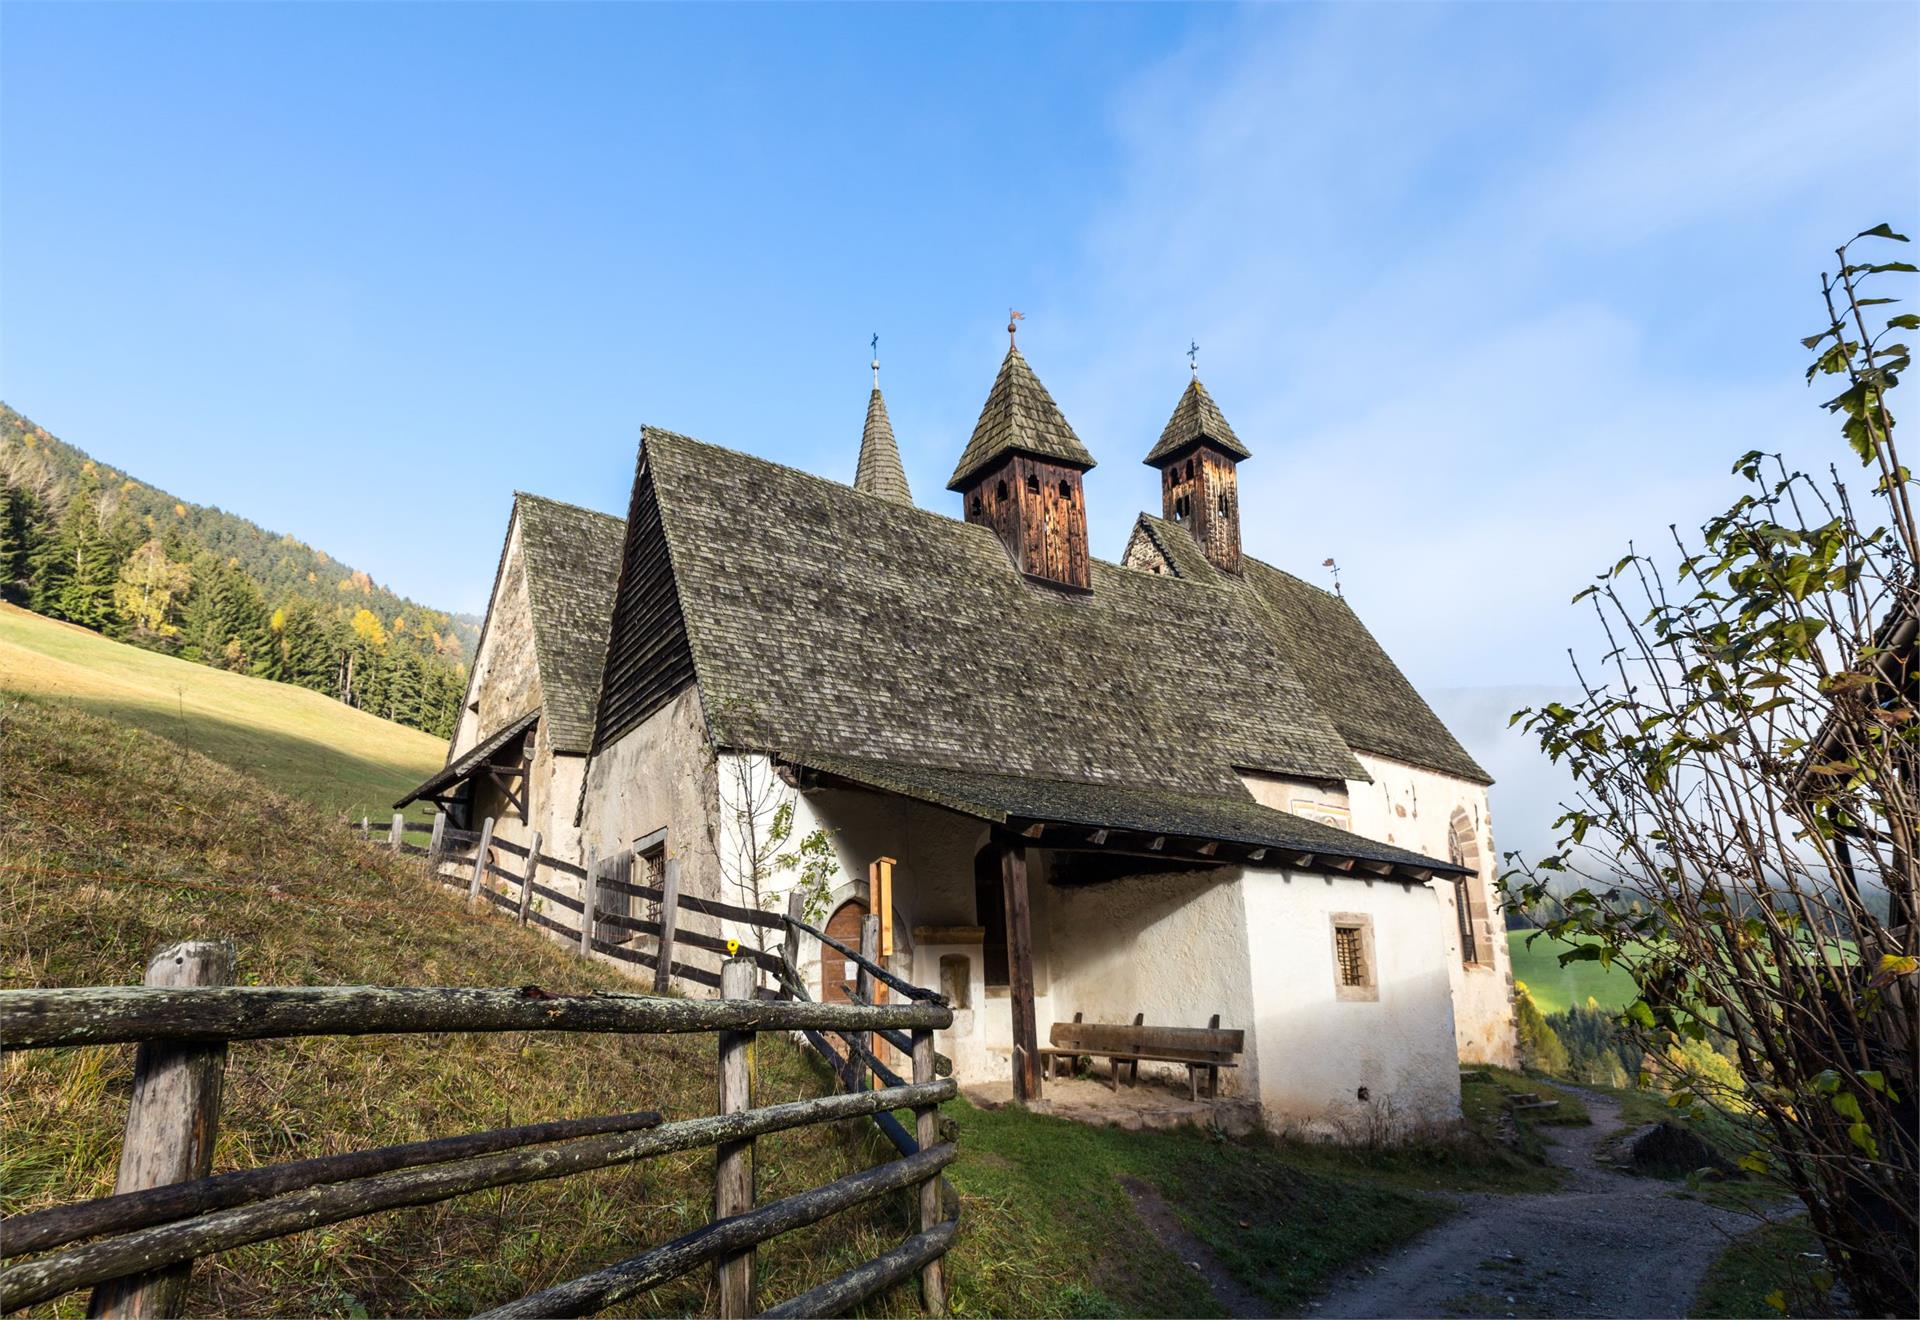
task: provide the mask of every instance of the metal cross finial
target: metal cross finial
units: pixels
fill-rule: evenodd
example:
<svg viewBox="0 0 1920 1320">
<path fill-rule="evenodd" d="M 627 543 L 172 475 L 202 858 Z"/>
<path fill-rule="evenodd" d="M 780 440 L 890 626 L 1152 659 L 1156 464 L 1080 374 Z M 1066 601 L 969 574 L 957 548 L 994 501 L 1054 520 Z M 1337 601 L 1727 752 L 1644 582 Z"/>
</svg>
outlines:
<svg viewBox="0 0 1920 1320">
<path fill-rule="evenodd" d="M 1018 321 L 1026 318 L 1024 313 L 1009 308 L 1009 322 L 1007 328 L 1010 340 L 1010 350 L 1017 347 L 1015 336 Z"/>
<path fill-rule="evenodd" d="M 1190 371 L 1197 380 L 1197 355 L 1198 349 L 1197 342 L 1190 341 L 1190 345 L 1186 353 L 1190 360 Z"/>
<path fill-rule="evenodd" d="M 878 336 L 874 331 L 870 341 L 870 347 L 872 354 L 871 368 L 873 373 L 873 387 L 876 391 L 879 387 L 878 378 L 879 364 L 877 352 Z"/>
</svg>

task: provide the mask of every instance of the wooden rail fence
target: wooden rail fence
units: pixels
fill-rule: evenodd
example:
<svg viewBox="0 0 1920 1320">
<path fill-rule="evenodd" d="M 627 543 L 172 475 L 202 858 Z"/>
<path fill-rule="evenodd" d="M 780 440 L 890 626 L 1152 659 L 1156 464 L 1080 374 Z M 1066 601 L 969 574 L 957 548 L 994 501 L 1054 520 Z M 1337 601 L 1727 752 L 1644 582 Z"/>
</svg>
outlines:
<svg viewBox="0 0 1920 1320">
<path fill-rule="evenodd" d="M 937 1106 L 956 1092 L 953 1081 L 936 1076 L 933 1031 L 951 1026 L 951 1008 L 927 994 L 890 1004 L 818 1004 L 757 990 L 758 963 L 733 957 L 720 967 L 721 999 L 697 1000 L 638 994 L 550 995 L 540 991 L 431 988 L 231 986 L 232 945 L 197 941 L 164 950 L 149 966 L 145 986 L 0 991 L 0 1046 L 10 1050 L 137 1042 L 139 1049 L 118 1183 L 114 1195 L 1 1219 L 0 1311 L 12 1311 L 91 1286 L 90 1315 L 179 1315 L 192 1261 L 244 1245 L 394 1208 L 438 1202 L 488 1187 L 547 1180 L 698 1148 L 714 1148 L 714 1219 L 692 1233 L 490 1311 L 489 1316 L 574 1316 L 592 1314 L 708 1264 L 714 1268 L 721 1317 L 755 1314 L 754 1259 L 758 1244 L 891 1192 L 918 1188 L 918 1224 L 897 1247 L 763 1314 L 805 1316 L 839 1314 L 918 1272 L 926 1309 L 945 1313 L 943 1263 L 958 1220 L 944 1211 L 939 1178 L 956 1149 L 939 1138 Z M 581 1118 L 455 1136 L 209 1176 L 229 1043 L 278 1038 L 453 1031 L 709 1033 L 716 1037 L 719 1102 L 715 1115 L 665 1124 L 654 1111 Z M 748 1088 L 756 1033 L 771 1030 L 857 1037 L 875 1031 L 907 1042 L 912 1080 L 885 1074 L 882 1087 L 755 1107 Z M 754 1205 L 754 1140 L 761 1134 L 912 1109 L 918 1138 L 901 1157 L 765 1205 Z"/>
<path fill-rule="evenodd" d="M 410 821 L 395 812 L 386 841 L 391 850 L 428 857 L 430 871 L 443 883 L 466 888 L 470 902 L 483 902 L 564 937 L 581 949 L 653 970 L 655 990 L 666 991 L 672 976 L 719 990 L 719 970 L 682 960 L 689 949 L 724 957 L 730 953 L 728 940 L 682 927 L 677 918 L 682 912 L 778 932 L 782 942 L 777 955 L 741 943 L 734 953 L 769 975 L 776 998 L 811 1000 L 800 970 L 802 941 L 810 939 L 847 957 L 859 970 L 860 984 L 847 990 L 856 1003 L 875 1004 L 891 991 L 917 1002 L 948 1003 L 944 997 L 889 970 L 880 959 L 877 915 L 865 918 L 860 948 L 853 948 L 805 921 L 799 894 L 790 895 L 786 913 L 772 913 L 680 892 L 678 860 L 668 859 L 658 888 L 631 882 L 632 852 L 583 867 L 543 853 L 538 832 L 525 846 L 496 837 L 491 817 L 475 832 L 454 830 L 441 813 L 433 823 Z M 901 1031 L 843 1033 L 809 1029 L 801 1034 L 848 1090 L 858 1090 L 876 1078 L 897 1086 L 899 1075 L 874 1053 L 874 1034 L 906 1060 L 912 1056 L 912 1041 Z M 903 1155 L 913 1155 L 920 1143 L 889 1115 L 878 1112 L 874 1121 Z M 590 920 L 584 900 L 553 888 L 537 879 L 543 871 L 572 877 L 593 900 Z M 657 904 L 658 920 L 641 919 L 613 907 L 613 901 L 633 899 Z M 615 934 L 652 936 L 651 949 L 633 947 Z M 425 848 L 405 841 L 409 832 L 431 832 L 433 841 Z M 492 859 L 496 851 L 523 861 L 518 873 Z M 937 1075 L 950 1075 L 951 1060 L 935 1054 Z M 534 905 L 535 898 L 573 920 L 563 920 Z M 359 820 L 363 838 L 374 840 L 369 818 Z M 488 877 L 504 883 L 509 893 L 487 886 Z M 447 874 L 447 866 L 459 867 L 459 876 Z M 839 1036 L 838 1048 L 827 1037 Z"/>
</svg>

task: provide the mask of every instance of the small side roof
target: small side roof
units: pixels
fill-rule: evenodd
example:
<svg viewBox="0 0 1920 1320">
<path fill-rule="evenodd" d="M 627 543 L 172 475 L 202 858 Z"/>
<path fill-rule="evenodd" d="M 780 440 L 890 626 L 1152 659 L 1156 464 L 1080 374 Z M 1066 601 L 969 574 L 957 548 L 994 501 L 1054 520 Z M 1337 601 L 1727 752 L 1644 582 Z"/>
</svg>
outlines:
<svg viewBox="0 0 1920 1320">
<path fill-rule="evenodd" d="M 1275 852 L 1274 862 L 1326 870 L 1328 860 L 1376 863 L 1374 871 L 1420 882 L 1436 874 L 1469 874 L 1469 869 L 1267 807 L 1247 798 L 972 772 L 805 753 L 787 761 L 874 790 L 899 794 L 1002 826 L 1057 825 L 1233 844 L 1250 850 Z"/>
<path fill-rule="evenodd" d="M 514 739 L 533 727 L 540 720 L 540 711 L 536 709 L 517 718 L 493 733 L 393 804 L 396 811 L 419 799 L 435 797 L 448 788 L 473 775 L 490 762 L 491 757 Z"/>
</svg>

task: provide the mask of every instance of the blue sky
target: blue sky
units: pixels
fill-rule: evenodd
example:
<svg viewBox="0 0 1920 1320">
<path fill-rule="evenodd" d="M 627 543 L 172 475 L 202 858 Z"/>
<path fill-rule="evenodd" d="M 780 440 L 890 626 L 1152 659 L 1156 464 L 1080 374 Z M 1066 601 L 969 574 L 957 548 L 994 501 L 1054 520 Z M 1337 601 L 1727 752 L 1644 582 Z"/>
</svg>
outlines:
<svg viewBox="0 0 1920 1320">
<path fill-rule="evenodd" d="M 1023 348 L 1101 464 L 1087 484 L 1097 553 L 1117 557 L 1134 512 L 1158 499 L 1144 455 L 1186 381 L 1185 345 L 1197 338 L 1203 377 L 1255 456 L 1243 471 L 1249 548 L 1316 581 L 1336 556 L 1351 599 L 1416 681 L 1429 688 L 1558 683 L 1581 623 L 1564 603 L 1594 567 L 1727 501 L 1730 456 L 1755 444 L 1821 457 L 1831 432 L 1801 380 L 1797 338 L 1817 325 L 1816 274 L 1835 243 L 1875 222 L 1920 223 L 1920 31 L 1913 6 L 1314 6 L 1230 7 L 50 6 L 7 3 L 0 23 L 0 394 L 58 435 L 165 488 L 298 535 L 427 603 L 481 609 L 513 488 L 623 511 L 642 421 L 849 479 L 867 390 L 867 335 L 879 331 L 888 399 L 918 501 L 957 513 L 943 486 L 1003 353 L 1006 308 L 1027 311 Z"/>
</svg>

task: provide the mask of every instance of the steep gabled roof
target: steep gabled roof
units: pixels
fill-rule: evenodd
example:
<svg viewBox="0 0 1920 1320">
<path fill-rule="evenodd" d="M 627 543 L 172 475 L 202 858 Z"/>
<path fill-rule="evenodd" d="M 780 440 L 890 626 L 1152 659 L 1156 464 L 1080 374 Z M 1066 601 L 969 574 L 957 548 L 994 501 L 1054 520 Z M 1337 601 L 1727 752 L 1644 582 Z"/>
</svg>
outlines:
<svg viewBox="0 0 1920 1320">
<path fill-rule="evenodd" d="M 546 717 L 546 736 L 556 752 L 584 754 L 590 748 L 624 531 L 623 519 L 521 492 L 516 494 L 516 515 L 519 519 L 535 650 Z"/>
<path fill-rule="evenodd" d="M 1023 452 L 1089 470 L 1096 464 L 1018 349 L 1009 348 L 969 441 L 948 484 L 948 490 L 959 490 L 968 479 L 1013 452 Z"/>
<path fill-rule="evenodd" d="M 877 385 L 871 390 L 854 484 L 855 489 L 910 505 L 912 498 L 881 391 Z"/>
<path fill-rule="evenodd" d="M 1484 784 L 1493 782 L 1436 715 L 1342 597 L 1323 590 L 1251 556 L 1243 556 L 1240 578 L 1216 571 L 1185 527 L 1143 512 L 1133 534 L 1150 542 L 1178 579 L 1216 582 L 1251 595 L 1277 648 L 1350 747 Z"/>
<path fill-rule="evenodd" d="M 1153 467 L 1191 444 L 1208 439 L 1240 460 L 1250 458 L 1250 452 L 1243 446 L 1203 385 L 1194 376 L 1178 402 L 1158 441 L 1143 462 Z"/>
<path fill-rule="evenodd" d="M 1264 601 L 1274 621 L 1274 636 L 1311 693 L 1351 747 L 1483 784 L 1493 781 L 1440 720 L 1343 598 L 1307 583 L 1252 557 L 1244 557 L 1242 572 L 1247 586 Z"/>
<path fill-rule="evenodd" d="M 627 552 L 627 561 L 669 574 L 714 738 L 723 747 L 797 755 L 815 753 L 906 765 L 1245 798 L 1235 766 L 1314 778 L 1366 777 L 1271 641 L 1252 595 L 1217 584 L 1160 578 L 1095 561 L 1090 596 L 1036 590 L 1010 563 L 993 531 L 906 505 L 875 501 L 835 482 L 666 432 L 647 429 L 635 486 L 656 495 L 664 553 Z M 629 659 L 616 641 L 602 709 L 622 710 Z M 645 598 L 648 584 L 622 581 L 622 602 Z"/>
</svg>

